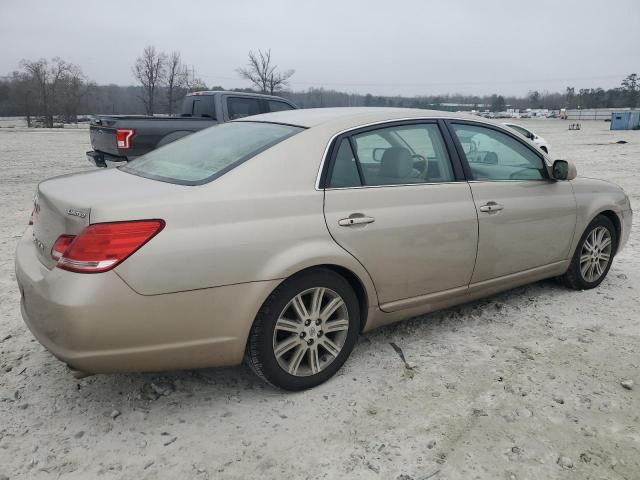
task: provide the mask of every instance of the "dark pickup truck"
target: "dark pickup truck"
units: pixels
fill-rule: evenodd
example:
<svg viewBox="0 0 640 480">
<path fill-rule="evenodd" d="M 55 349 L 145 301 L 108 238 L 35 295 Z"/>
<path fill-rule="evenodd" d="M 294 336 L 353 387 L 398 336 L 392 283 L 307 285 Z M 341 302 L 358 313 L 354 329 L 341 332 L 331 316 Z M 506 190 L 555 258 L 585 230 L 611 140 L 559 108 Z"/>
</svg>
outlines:
<svg viewBox="0 0 640 480">
<path fill-rule="evenodd" d="M 281 97 L 256 94 L 222 91 L 203 91 L 186 94 L 179 116 L 106 115 L 98 115 L 91 118 L 90 127 L 91 144 L 94 150 L 86 153 L 88 160 L 99 167 L 120 165 L 159 147 L 209 126 L 247 116 L 276 111 L 288 110 L 297 108 L 294 104 Z"/>
</svg>

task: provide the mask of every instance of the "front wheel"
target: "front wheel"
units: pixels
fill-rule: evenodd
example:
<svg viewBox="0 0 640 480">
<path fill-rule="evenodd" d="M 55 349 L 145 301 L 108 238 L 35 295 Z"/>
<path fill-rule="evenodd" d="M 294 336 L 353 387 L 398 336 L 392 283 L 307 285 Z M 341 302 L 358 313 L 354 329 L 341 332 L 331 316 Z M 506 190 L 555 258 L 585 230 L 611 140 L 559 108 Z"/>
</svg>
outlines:
<svg viewBox="0 0 640 480">
<path fill-rule="evenodd" d="M 560 278 L 565 285 L 571 288 L 579 290 L 595 288 L 604 280 L 611 266 L 615 252 L 615 247 L 617 243 L 616 229 L 610 219 L 603 215 L 599 215 L 588 226 L 578 244 L 568 271 Z"/>
<path fill-rule="evenodd" d="M 346 360 L 353 349 L 359 333 L 359 303 L 354 291 L 345 279 L 331 270 L 320 268 L 300 273 L 283 282 L 267 299 L 259 312 L 249 335 L 246 358 L 248 364 L 257 375 L 274 386 L 287 390 L 302 390 L 316 386 L 333 376 Z"/>
</svg>

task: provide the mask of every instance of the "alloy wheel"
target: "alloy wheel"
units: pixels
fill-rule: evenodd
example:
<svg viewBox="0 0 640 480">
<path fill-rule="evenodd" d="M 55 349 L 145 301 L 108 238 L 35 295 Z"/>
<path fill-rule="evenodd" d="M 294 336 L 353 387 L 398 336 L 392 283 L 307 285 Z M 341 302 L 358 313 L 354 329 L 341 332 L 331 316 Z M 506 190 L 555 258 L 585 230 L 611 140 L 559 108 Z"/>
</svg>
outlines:
<svg viewBox="0 0 640 480">
<path fill-rule="evenodd" d="M 580 259 L 580 271 L 584 280 L 591 283 L 597 281 L 604 274 L 611 259 L 612 247 L 612 239 L 609 230 L 603 226 L 598 226 L 591 231 L 585 239 L 582 247 Z"/>
<path fill-rule="evenodd" d="M 349 327 L 349 313 L 344 300 L 339 294 L 329 288 L 315 287 L 301 292 L 291 299 L 280 314 L 276 322 L 273 337 L 273 352 L 280 367 L 289 374 L 301 377 L 315 375 L 323 370 L 336 359 L 342 350 L 346 341 Z"/>
</svg>

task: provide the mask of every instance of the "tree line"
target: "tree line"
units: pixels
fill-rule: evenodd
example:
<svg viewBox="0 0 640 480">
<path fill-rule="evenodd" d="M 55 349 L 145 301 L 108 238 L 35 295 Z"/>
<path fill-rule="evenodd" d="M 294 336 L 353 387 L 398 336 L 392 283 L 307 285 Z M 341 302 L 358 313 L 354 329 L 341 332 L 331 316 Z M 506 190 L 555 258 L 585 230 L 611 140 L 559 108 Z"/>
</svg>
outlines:
<svg viewBox="0 0 640 480">
<path fill-rule="evenodd" d="M 176 114 L 179 102 L 187 92 L 202 90 L 224 90 L 221 85 L 207 85 L 183 60 L 180 52 L 163 52 L 152 46 L 147 46 L 132 66 L 132 74 L 139 84 L 133 86 L 99 85 L 88 79 L 79 66 L 59 58 L 21 61 L 17 70 L 0 79 L 0 116 L 24 116 L 29 126 L 35 125 L 53 127 L 56 122 L 76 122 L 79 115 L 96 114 Z M 378 106 L 458 110 L 480 110 L 503 111 L 508 108 L 527 109 L 594 108 L 607 107 L 611 108 L 638 107 L 640 99 L 640 78 L 634 72 L 623 79 L 619 87 L 608 89 L 599 88 L 578 89 L 568 86 L 564 92 L 530 91 L 526 96 L 476 95 L 451 94 L 423 96 L 385 96 L 349 93 L 323 88 L 310 88 L 305 91 L 293 91 L 288 87 L 295 70 L 282 70 L 275 64 L 270 50 L 249 51 L 247 65 L 236 70 L 238 76 L 251 84 L 250 88 L 234 88 L 229 90 L 282 95 L 302 108 L 342 106 Z"/>
</svg>

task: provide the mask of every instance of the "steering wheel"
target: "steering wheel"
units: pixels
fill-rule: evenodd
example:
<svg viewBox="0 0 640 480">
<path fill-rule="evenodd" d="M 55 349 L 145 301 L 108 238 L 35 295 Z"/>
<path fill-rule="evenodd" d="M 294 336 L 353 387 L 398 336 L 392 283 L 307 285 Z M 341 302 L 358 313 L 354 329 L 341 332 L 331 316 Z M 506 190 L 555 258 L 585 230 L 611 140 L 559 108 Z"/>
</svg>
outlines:
<svg viewBox="0 0 640 480">
<path fill-rule="evenodd" d="M 424 156 L 417 154 L 412 154 L 411 157 L 413 161 L 413 167 L 414 171 L 418 173 L 418 175 L 422 174 L 422 173 L 426 172 L 428 163 Z"/>
</svg>

